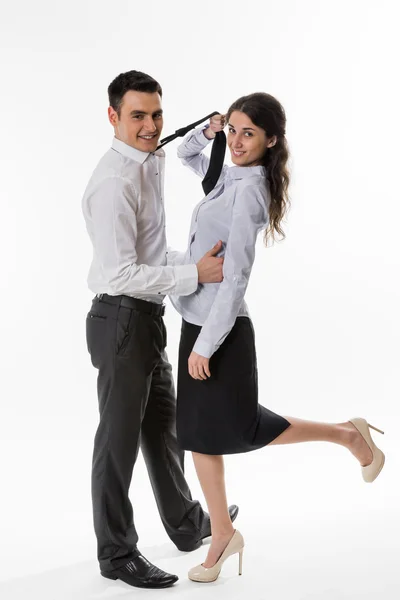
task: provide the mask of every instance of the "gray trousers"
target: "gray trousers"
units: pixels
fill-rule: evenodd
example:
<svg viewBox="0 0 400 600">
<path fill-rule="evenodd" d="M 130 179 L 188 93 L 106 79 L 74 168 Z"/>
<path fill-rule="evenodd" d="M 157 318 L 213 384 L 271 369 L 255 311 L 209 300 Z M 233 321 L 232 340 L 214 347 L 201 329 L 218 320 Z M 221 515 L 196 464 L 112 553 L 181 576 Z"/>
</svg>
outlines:
<svg viewBox="0 0 400 600">
<path fill-rule="evenodd" d="M 92 493 L 94 524 L 98 545 L 98 559 L 102 571 L 110 571 L 126 563 L 137 554 L 138 535 L 134 523 L 132 506 L 128 495 L 134 466 L 140 445 L 146 465 L 162 522 L 169 537 L 181 550 L 199 540 L 204 517 L 204 513 L 198 501 L 193 500 L 184 475 L 184 452 L 178 447 L 176 435 L 176 399 L 171 367 L 166 356 L 166 331 L 162 316 L 162 307 L 156 304 L 123 296 L 104 296 L 94 299 L 86 320 L 87 344 L 93 366 L 98 370 L 97 385 L 100 419 L 94 442 L 92 477 Z"/>
</svg>

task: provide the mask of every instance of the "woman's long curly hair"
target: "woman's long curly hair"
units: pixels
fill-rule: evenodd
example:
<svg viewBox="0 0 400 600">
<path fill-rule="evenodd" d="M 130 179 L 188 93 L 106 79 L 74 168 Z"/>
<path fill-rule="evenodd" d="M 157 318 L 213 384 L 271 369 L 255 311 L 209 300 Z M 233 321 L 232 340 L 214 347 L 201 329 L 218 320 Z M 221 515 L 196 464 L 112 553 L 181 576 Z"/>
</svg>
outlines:
<svg viewBox="0 0 400 600">
<path fill-rule="evenodd" d="M 230 107 L 226 116 L 227 123 L 233 111 L 239 111 L 245 113 L 257 127 L 263 128 L 268 138 L 276 136 L 277 140 L 273 147 L 267 148 L 261 164 L 266 167 L 271 199 L 269 207 L 269 223 L 265 233 L 265 243 L 267 244 L 270 238 L 274 242 L 276 233 L 283 239 L 285 235 L 282 228 L 281 223 L 290 205 L 288 190 L 290 178 L 287 166 L 289 151 L 285 135 L 286 119 L 285 111 L 277 99 L 267 93 L 254 93 L 237 99 Z"/>
</svg>

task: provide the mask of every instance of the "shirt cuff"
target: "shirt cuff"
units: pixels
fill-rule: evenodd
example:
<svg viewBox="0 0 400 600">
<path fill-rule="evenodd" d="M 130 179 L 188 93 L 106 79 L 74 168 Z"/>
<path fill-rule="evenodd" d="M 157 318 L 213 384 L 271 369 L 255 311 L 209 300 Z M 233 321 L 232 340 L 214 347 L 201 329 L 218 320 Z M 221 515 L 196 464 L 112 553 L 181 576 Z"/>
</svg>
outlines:
<svg viewBox="0 0 400 600">
<path fill-rule="evenodd" d="M 175 267 L 175 271 L 177 279 L 176 284 L 173 295 L 180 296 L 184 296 L 189 295 L 193 293 L 197 290 L 198 284 L 198 272 L 196 264 L 189 264 Z"/>
<path fill-rule="evenodd" d="M 204 357 L 209 359 L 213 355 L 217 348 L 216 349 L 215 345 L 205 341 L 198 338 L 194 346 L 193 347 L 192 351 Z"/>
<path fill-rule="evenodd" d="M 210 128 L 210 126 L 211 125 L 207 124 L 203 126 L 200 131 L 202 132 L 202 139 L 204 139 L 205 140 L 207 144 L 214 141 L 215 137 L 210 139 L 205 136 L 204 131 Z"/>
<path fill-rule="evenodd" d="M 186 140 L 189 142 L 196 142 L 198 145 L 198 150 L 199 152 L 212 142 L 213 142 L 213 139 L 208 139 L 203 133 L 205 129 L 209 128 L 208 124 L 203 127 L 202 128 L 193 130 L 192 135 Z"/>
</svg>

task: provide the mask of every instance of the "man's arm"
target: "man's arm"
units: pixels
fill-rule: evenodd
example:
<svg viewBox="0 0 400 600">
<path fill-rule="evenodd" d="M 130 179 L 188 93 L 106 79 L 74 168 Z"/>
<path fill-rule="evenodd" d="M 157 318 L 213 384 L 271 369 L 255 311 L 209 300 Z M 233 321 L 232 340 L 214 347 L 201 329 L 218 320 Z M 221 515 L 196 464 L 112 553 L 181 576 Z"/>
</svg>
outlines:
<svg viewBox="0 0 400 600">
<path fill-rule="evenodd" d="M 205 264 L 196 265 L 192 264 L 175 266 L 151 266 L 137 263 L 136 243 L 137 239 L 137 195 L 131 183 L 121 178 L 114 177 L 103 180 L 89 198 L 89 209 L 94 231 L 94 250 L 113 295 L 143 293 L 160 294 L 189 295 L 195 291 L 200 281 L 222 281 L 222 264 L 218 258 L 210 258 Z"/>
<path fill-rule="evenodd" d="M 91 196 L 89 200 L 89 208 L 94 230 L 94 250 L 104 274 L 105 278 L 109 283 L 112 295 L 141 293 L 160 294 L 166 294 L 171 293 L 185 295 L 193 293 L 198 286 L 198 273 L 195 265 L 184 265 L 179 267 L 139 265 L 136 251 L 137 231 L 137 195 L 131 183 L 121 178 L 113 177 L 102 181 Z"/>
</svg>

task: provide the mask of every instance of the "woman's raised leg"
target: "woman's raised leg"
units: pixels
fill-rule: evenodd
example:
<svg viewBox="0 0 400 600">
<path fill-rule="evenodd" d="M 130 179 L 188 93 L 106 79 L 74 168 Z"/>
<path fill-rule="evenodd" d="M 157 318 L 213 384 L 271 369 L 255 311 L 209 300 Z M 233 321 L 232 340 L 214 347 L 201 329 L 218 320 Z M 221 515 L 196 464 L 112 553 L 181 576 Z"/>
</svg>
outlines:
<svg viewBox="0 0 400 600">
<path fill-rule="evenodd" d="M 269 445 L 280 445 L 305 442 L 318 441 L 332 442 L 346 447 L 355 456 L 362 466 L 366 466 L 372 462 L 372 452 L 364 438 L 357 429 L 351 422 L 346 422 L 334 424 L 317 422 L 299 419 L 291 417 L 284 417 L 292 424 L 285 431 L 272 441 Z"/>
</svg>

